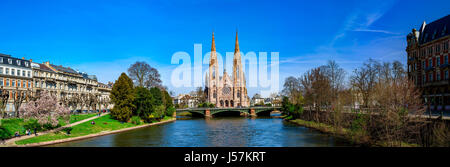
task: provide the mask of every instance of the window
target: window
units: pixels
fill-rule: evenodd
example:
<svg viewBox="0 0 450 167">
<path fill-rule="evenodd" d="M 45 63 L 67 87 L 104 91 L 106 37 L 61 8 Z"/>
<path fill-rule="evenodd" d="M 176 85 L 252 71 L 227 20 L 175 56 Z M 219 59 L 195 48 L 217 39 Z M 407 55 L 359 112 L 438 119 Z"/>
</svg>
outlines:
<svg viewBox="0 0 450 167">
<path fill-rule="evenodd" d="M 4 82 L 3 78 L 0 78 L 0 86 L 4 86 L 4 83 L 3 80 Z"/>
<path fill-rule="evenodd" d="M 17 87 L 22 87 L 22 85 L 21 82 L 22 84 L 21 80 L 17 80 Z"/>
<path fill-rule="evenodd" d="M 432 73 L 429 73 L 429 82 L 432 82 L 433 81 L 433 77 Z"/>
<path fill-rule="evenodd" d="M 432 67 L 433 66 L 432 62 L 432 58 L 430 58 L 429 61 L 428 67 Z"/>
<path fill-rule="evenodd" d="M 10 86 L 10 80 L 8 78 L 6 81 L 6 86 L 10 87 L 8 86 Z"/>
<path fill-rule="evenodd" d="M 5 68 L 6 70 L 5 69 L 5 74 L 9 74 L 7 75 L 11 74 L 9 72 L 9 68 Z"/>
<path fill-rule="evenodd" d="M 17 70 L 17 75 L 20 76 L 21 76 L 21 70 Z"/>
<path fill-rule="evenodd" d="M 12 64 L 12 59 L 8 58 L 8 63 L 11 64 Z"/>
<path fill-rule="evenodd" d="M 11 75 L 15 75 L 15 69 L 11 69 Z"/>
<path fill-rule="evenodd" d="M 425 69 L 426 67 L 425 61 L 422 61 L 422 69 Z"/>
<path fill-rule="evenodd" d="M 31 81 L 28 81 L 28 88 L 31 88 Z"/>
<path fill-rule="evenodd" d="M 31 72 L 29 71 L 27 71 L 27 76 L 30 77 L 31 77 Z M 24 73 L 24 75 L 25 75 L 25 74 Z"/>
<path fill-rule="evenodd" d="M 440 66 L 440 57 L 437 57 L 436 62 L 437 66 Z"/>
<path fill-rule="evenodd" d="M 3 57 L 0 57 L 0 62 L 3 63 Z"/>
<path fill-rule="evenodd" d="M 445 55 L 444 58 L 444 63 L 442 64 L 447 64 L 448 62 L 448 55 Z"/>
<path fill-rule="evenodd" d="M 448 80 L 449 79 L 449 75 L 448 70 L 445 70 L 444 75 L 445 80 Z"/>
<path fill-rule="evenodd" d="M 26 62 L 24 63 L 27 68 L 29 65 L 29 64 L 30 63 Z"/>
<path fill-rule="evenodd" d="M 17 65 L 21 66 L 19 65 L 21 65 L 21 61 L 20 60 L 16 60 Z"/>
<path fill-rule="evenodd" d="M 440 74 L 439 70 L 436 74 L 436 80 L 439 81 L 440 81 L 441 72 Z"/>
<path fill-rule="evenodd" d="M 3 67 L 0 67 L 0 74 L 3 74 Z"/>
<path fill-rule="evenodd" d="M 12 85 L 10 86 L 15 87 L 16 85 L 15 80 L 12 80 Z"/>
<path fill-rule="evenodd" d="M 26 73 L 23 69 L 22 74 L 22 76 L 26 76 Z"/>
</svg>

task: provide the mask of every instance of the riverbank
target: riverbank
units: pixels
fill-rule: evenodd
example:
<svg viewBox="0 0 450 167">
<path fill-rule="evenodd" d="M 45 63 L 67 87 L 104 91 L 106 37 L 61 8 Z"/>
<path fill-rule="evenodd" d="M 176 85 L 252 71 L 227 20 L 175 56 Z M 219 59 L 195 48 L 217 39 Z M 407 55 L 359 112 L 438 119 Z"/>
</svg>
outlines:
<svg viewBox="0 0 450 167">
<path fill-rule="evenodd" d="M 367 136 L 362 132 L 355 132 L 345 128 L 337 128 L 327 124 L 310 121 L 306 121 L 301 119 L 289 120 L 285 120 L 298 125 L 317 130 L 323 133 L 331 134 L 332 135 L 336 137 L 342 138 L 346 140 L 355 145 L 360 146 L 381 147 L 385 147 L 390 146 L 385 143 L 370 143 L 368 142 L 369 140 Z M 418 147 L 418 145 L 417 144 L 413 144 L 407 143 L 402 142 L 399 146 L 400 147 Z"/>
<path fill-rule="evenodd" d="M 16 141 L 14 146 L 23 147 L 30 147 L 50 145 L 60 143 L 78 140 L 107 135 L 127 131 L 132 130 L 165 123 L 172 122 L 176 120 L 176 118 L 166 117 L 161 121 L 142 125 L 136 125 L 131 123 L 125 122 L 123 123 L 116 120 L 112 119 L 110 115 L 106 115 L 93 120 L 96 124 L 92 125 L 91 122 L 86 122 L 72 127 L 71 133 L 69 136 L 65 131 L 60 131 L 39 136 L 23 140 Z"/>
</svg>

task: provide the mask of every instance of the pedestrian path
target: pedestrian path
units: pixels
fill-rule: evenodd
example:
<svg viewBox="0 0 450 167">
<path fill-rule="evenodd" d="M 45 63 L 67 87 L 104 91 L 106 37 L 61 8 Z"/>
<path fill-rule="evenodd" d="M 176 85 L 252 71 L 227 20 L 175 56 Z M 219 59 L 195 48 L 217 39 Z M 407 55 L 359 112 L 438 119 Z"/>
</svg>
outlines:
<svg viewBox="0 0 450 167">
<path fill-rule="evenodd" d="M 87 122 L 102 116 L 109 114 L 110 113 L 103 113 L 99 116 L 94 116 L 77 122 L 60 127 L 55 129 L 42 132 L 38 132 L 37 134 L 38 136 L 43 135 L 54 132 L 59 131 L 65 128 L 74 126 L 82 123 Z M 0 143 L 0 147 L 7 147 L 11 146 L 16 145 L 15 142 L 21 140 L 31 138 L 36 136 L 33 134 L 31 135 L 23 135 L 19 137 L 15 137 L 10 139 L 5 140 L 3 143 Z"/>
</svg>

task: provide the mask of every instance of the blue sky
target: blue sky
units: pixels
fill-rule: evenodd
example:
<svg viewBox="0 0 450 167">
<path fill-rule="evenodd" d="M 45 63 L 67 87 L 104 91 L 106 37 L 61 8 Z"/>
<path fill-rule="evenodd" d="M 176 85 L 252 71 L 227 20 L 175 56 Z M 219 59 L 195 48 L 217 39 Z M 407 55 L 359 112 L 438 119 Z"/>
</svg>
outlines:
<svg viewBox="0 0 450 167">
<path fill-rule="evenodd" d="M 203 54 L 209 52 L 211 44 L 211 33 L 214 29 L 217 51 L 225 53 L 234 51 L 235 32 L 238 28 L 241 52 L 279 52 L 280 62 L 280 85 L 287 76 L 299 76 L 309 69 L 325 64 L 327 60 L 334 59 L 350 73 L 364 61 L 370 58 L 386 61 L 398 60 L 406 63 L 406 35 L 414 28 L 418 29 L 423 21 L 430 22 L 450 14 L 450 0 L 436 1 L 329 1 L 239 1 L 235 0 L 219 1 L 198 0 L 194 1 L 141 1 L 133 0 L 121 1 L 47 0 L 34 1 L 14 0 L 0 0 L 0 53 L 10 54 L 15 57 L 25 57 L 37 62 L 49 61 L 54 64 L 67 66 L 96 75 L 101 82 L 113 81 L 135 61 L 146 61 L 160 71 L 164 85 L 177 94 L 192 91 L 187 88 L 174 88 L 170 82 L 171 71 L 177 66 L 170 63 L 174 52 L 183 51 L 193 56 L 195 42 L 203 44 Z M 250 96 L 264 88 L 249 88 Z"/>
</svg>

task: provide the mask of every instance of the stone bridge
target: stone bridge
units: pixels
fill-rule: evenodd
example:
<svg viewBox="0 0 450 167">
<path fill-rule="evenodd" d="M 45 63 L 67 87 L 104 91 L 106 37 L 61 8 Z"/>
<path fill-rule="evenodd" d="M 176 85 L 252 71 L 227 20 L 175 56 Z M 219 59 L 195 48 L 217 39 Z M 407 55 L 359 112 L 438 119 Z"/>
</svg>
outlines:
<svg viewBox="0 0 450 167">
<path fill-rule="evenodd" d="M 184 112 L 189 112 L 194 114 L 198 114 L 202 115 L 206 117 L 210 117 L 216 114 L 226 112 L 239 112 L 243 115 L 258 116 L 256 115 L 269 114 L 270 116 L 270 112 L 274 111 L 278 111 L 282 108 L 280 107 L 243 107 L 239 108 L 195 108 L 181 109 L 177 109 L 176 111 L 177 113 Z"/>
</svg>

